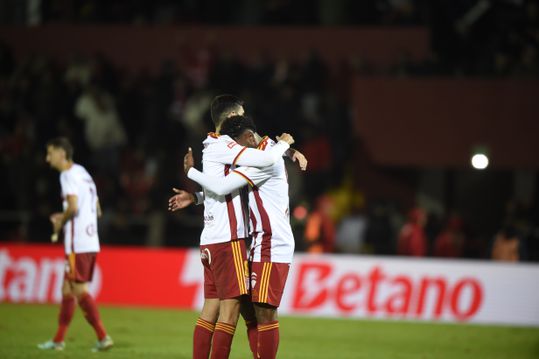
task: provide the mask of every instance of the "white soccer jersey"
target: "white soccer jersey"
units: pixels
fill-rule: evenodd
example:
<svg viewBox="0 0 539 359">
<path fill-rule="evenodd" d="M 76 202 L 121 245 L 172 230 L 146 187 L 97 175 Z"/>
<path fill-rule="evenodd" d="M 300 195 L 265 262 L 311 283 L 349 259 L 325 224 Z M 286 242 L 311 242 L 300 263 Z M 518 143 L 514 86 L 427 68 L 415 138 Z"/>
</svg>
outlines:
<svg viewBox="0 0 539 359">
<path fill-rule="evenodd" d="M 94 181 L 85 168 L 77 164 L 73 164 L 71 168 L 65 171 L 61 172 L 60 177 L 64 211 L 67 207 L 67 195 L 73 195 L 77 196 L 77 202 L 78 210 L 74 217 L 65 223 L 64 228 L 64 244 L 66 254 L 76 253 L 99 252 L 100 248 L 99 243 L 97 221 L 97 191 Z"/>
<path fill-rule="evenodd" d="M 222 179 L 236 166 L 248 166 L 263 167 L 271 165 L 278 161 L 289 147 L 286 142 L 280 141 L 268 151 L 262 151 L 241 146 L 229 137 L 225 135 L 221 136 L 210 133 L 204 142 L 202 165 L 204 174 Z M 204 208 L 204 228 L 201 235 L 200 245 L 205 245 L 225 242 L 240 238 L 246 238 L 247 232 L 244 223 L 244 214 L 238 189 L 226 195 L 221 195 L 205 189 Z"/>
<path fill-rule="evenodd" d="M 284 161 L 281 156 L 277 162 L 272 165 L 261 168 L 247 167 L 236 168 L 230 173 L 237 174 L 221 178 L 204 174 L 192 168 L 187 175 L 208 190 L 221 196 L 235 191 L 245 185 L 246 180 L 252 187 L 249 196 L 249 200 L 251 223 L 251 233 L 253 237 L 252 250 L 252 260 L 259 262 L 291 263 L 295 244 L 289 218 L 288 181 Z M 268 138 L 264 138 L 258 146 L 271 152 L 277 144 Z"/>
</svg>

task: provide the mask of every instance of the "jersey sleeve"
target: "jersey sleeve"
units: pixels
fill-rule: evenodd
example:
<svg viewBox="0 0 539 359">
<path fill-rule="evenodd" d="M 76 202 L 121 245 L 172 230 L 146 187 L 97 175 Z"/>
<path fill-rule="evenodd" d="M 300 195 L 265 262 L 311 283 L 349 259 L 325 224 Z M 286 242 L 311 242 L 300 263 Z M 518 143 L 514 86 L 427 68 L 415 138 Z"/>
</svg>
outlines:
<svg viewBox="0 0 539 359">
<path fill-rule="evenodd" d="M 225 195 L 230 193 L 235 190 L 244 186 L 248 183 L 247 179 L 245 177 L 238 175 L 228 175 L 223 178 L 206 175 L 194 168 L 191 168 L 188 172 L 187 177 L 196 182 L 206 189 L 218 195 Z"/>
<path fill-rule="evenodd" d="M 275 163 L 278 159 L 282 157 L 284 153 L 289 147 L 288 143 L 281 141 L 270 149 L 265 151 L 242 146 L 233 141 L 226 143 L 224 142 L 215 147 L 211 154 L 212 160 L 223 164 L 228 164 L 236 166 L 267 167 Z"/>
<path fill-rule="evenodd" d="M 69 195 L 78 195 L 76 183 L 75 179 L 67 173 L 62 173 L 60 177 L 60 181 L 62 190 L 62 194 L 66 196 Z"/>
<path fill-rule="evenodd" d="M 258 186 L 267 180 L 272 177 L 272 166 L 262 168 L 250 167 L 242 167 L 234 169 L 232 172 L 241 176 L 253 187 Z"/>
<path fill-rule="evenodd" d="M 196 200 L 195 206 L 196 205 L 200 205 L 204 203 L 204 192 L 200 191 L 194 193 Z"/>
</svg>

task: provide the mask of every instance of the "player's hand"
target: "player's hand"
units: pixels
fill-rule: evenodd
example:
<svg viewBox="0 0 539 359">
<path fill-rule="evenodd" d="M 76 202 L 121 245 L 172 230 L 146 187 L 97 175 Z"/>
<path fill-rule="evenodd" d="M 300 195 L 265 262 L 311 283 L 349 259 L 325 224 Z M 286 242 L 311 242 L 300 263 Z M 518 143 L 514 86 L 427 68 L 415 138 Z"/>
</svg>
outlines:
<svg viewBox="0 0 539 359">
<path fill-rule="evenodd" d="M 284 133 L 280 136 L 277 136 L 277 140 L 279 141 L 283 141 L 291 145 L 295 142 L 293 137 L 289 134 L 288 133 Z"/>
<path fill-rule="evenodd" d="M 176 194 L 169 199 L 168 208 L 169 211 L 176 211 L 187 207 L 195 202 L 194 195 L 186 191 L 173 188 L 173 190 Z"/>
<path fill-rule="evenodd" d="M 191 167 L 192 168 L 194 165 L 194 160 L 191 147 L 189 147 L 188 152 L 185 154 L 184 159 L 184 171 L 186 175 Z"/>
<path fill-rule="evenodd" d="M 297 162 L 301 170 L 304 171 L 306 170 L 308 162 L 306 158 L 302 153 L 297 150 L 293 149 L 291 149 L 291 155 L 290 157 L 293 162 Z"/>
<path fill-rule="evenodd" d="M 53 226 L 53 233 L 57 234 L 60 232 L 62 225 L 62 223 L 63 213 L 58 212 L 56 213 L 51 214 L 49 218 Z"/>
</svg>

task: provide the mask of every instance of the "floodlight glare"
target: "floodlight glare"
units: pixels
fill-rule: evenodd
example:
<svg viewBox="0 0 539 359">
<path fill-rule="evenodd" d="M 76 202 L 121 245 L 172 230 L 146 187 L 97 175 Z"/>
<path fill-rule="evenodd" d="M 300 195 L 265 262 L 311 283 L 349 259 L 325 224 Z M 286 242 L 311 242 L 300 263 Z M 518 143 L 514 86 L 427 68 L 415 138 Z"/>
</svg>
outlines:
<svg viewBox="0 0 539 359">
<path fill-rule="evenodd" d="M 471 159 L 471 163 L 474 168 L 480 170 L 484 169 L 488 166 L 489 162 L 488 158 L 485 154 L 479 153 L 478 154 L 474 154 Z"/>
</svg>

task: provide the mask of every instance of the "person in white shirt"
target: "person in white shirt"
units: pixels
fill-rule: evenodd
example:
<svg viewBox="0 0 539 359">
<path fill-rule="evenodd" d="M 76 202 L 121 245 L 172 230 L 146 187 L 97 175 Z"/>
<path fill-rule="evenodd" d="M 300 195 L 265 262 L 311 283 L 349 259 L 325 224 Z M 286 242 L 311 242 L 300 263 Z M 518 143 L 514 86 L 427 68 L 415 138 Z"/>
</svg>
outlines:
<svg viewBox="0 0 539 359">
<path fill-rule="evenodd" d="M 251 189 L 249 196 L 249 203 L 251 223 L 251 233 L 253 240 L 250 252 L 250 294 L 254 307 L 258 325 L 257 352 L 258 358 L 275 358 L 279 342 L 279 324 L 277 318 L 277 310 L 282 296 L 294 250 L 294 239 L 289 219 L 288 181 L 283 158 L 273 164 L 263 168 L 241 167 L 233 170 L 224 179 L 207 175 L 195 169 L 191 150 L 185 155 L 184 169 L 189 178 L 197 182 L 207 190 L 220 195 L 225 195 L 248 184 Z M 253 147 L 257 145 L 255 137 L 256 128 L 251 120 L 242 116 L 234 116 L 224 121 L 220 133 L 228 135 L 241 145 Z M 265 136 L 258 144 L 258 149 L 267 150 L 275 146 L 275 142 Z"/>
<path fill-rule="evenodd" d="M 60 213 L 54 213 L 50 217 L 53 227 L 52 242 L 57 241 L 63 228 L 64 245 L 66 258 L 66 270 L 62 290 L 63 297 L 61 303 L 58 329 L 53 339 L 38 345 L 39 349 L 61 350 L 65 348 L 64 337 L 73 316 L 76 302 L 81 307 L 88 322 L 95 330 L 98 340 L 93 350 L 97 351 L 109 349 L 113 346 L 113 341 L 106 331 L 101 321 L 97 305 L 88 290 L 88 283 L 92 280 L 97 254 L 100 250 L 97 226 L 97 217 L 101 215 L 101 210 L 94 181 L 84 167 L 73 162 L 73 148 L 69 140 L 63 137 L 50 140 L 47 144 L 47 151 L 46 160 L 51 167 L 59 171 L 64 211 Z"/>
<path fill-rule="evenodd" d="M 195 327 L 193 347 L 194 358 L 207 358 L 211 346 L 211 358 L 228 358 L 232 340 L 239 315 L 240 301 L 246 298 L 249 278 L 244 240 L 248 235 L 246 216 L 246 202 L 241 200 L 239 190 L 225 196 L 219 196 L 210 192 L 195 196 L 183 191 L 175 189 L 176 195 L 169 200 L 169 210 L 174 211 L 182 208 L 204 197 L 204 227 L 201 237 L 201 259 L 205 270 L 204 291 L 205 299 L 203 309 Z M 261 151 L 239 145 L 228 136 L 221 136 L 217 133 L 211 133 L 204 142 L 203 159 L 204 173 L 223 178 L 236 166 L 255 166 L 262 167 L 270 165 L 280 159 L 289 148 L 289 143 L 293 143 L 293 138 L 287 134 L 283 134 L 279 143 L 270 151 Z M 215 98 L 210 109 L 217 132 L 226 118 L 244 113 L 243 103 L 233 96 L 225 95 Z M 249 340 L 252 352 L 256 354 L 256 323 L 252 314 L 253 322 L 247 322 Z M 296 160 L 301 161 L 302 155 L 298 153 Z M 249 195 L 245 193 L 244 199 Z"/>
</svg>

